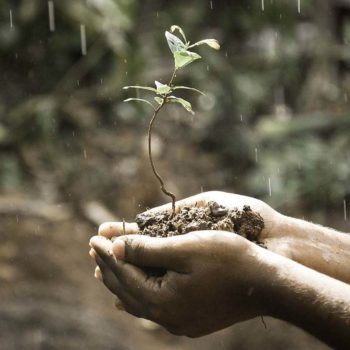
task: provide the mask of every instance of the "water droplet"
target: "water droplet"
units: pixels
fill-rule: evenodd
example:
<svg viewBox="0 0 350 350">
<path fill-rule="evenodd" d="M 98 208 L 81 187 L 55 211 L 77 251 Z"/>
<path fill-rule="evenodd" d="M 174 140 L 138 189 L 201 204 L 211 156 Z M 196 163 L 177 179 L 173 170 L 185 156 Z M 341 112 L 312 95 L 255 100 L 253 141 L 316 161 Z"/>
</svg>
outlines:
<svg viewBox="0 0 350 350">
<path fill-rule="evenodd" d="M 49 28 L 51 32 L 54 32 L 55 30 L 55 19 L 54 4 L 52 0 L 50 0 L 49 2 L 48 0 L 48 4 L 49 22 Z"/>
<path fill-rule="evenodd" d="M 83 56 L 85 56 L 87 53 L 86 35 L 86 32 L 85 25 L 81 24 L 80 27 L 81 43 L 81 51 Z"/>
<path fill-rule="evenodd" d="M 257 164 L 258 162 L 258 150 L 259 149 L 255 148 L 255 160 Z"/>
<path fill-rule="evenodd" d="M 13 28 L 13 19 L 12 10 L 9 11 L 10 19 L 10 28 Z"/>
<path fill-rule="evenodd" d="M 298 13 L 300 14 L 301 12 L 301 0 L 297 0 Z"/>
<path fill-rule="evenodd" d="M 345 199 L 343 203 L 344 205 L 344 221 L 347 221 L 347 204 Z"/>
<path fill-rule="evenodd" d="M 213 2 L 214 1 L 210 0 L 210 9 L 213 10 L 214 9 Z"/>
<path fill-rule="evenodd" d="M 269 193 L 270 198 L 272 195 L 272 188 L 271 183 L 271 179 L 270 176 L 268 179 Z"/>
<path fill-rule="evenodd" d="M 261 0 L 261 8 L 263 12 L 265 9 L 264 0 Z"/>
</svg>

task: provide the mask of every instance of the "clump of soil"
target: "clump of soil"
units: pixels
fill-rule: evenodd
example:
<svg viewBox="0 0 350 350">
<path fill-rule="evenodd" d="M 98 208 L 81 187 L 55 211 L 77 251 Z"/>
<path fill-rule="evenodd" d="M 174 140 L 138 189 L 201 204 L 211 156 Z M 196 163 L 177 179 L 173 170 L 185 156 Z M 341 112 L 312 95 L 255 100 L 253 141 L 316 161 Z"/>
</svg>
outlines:
<svg viewBox="0 0 350 350">
<path fill-rule="evenodd" d="M 179 235 L 194 231 L 205 230 L 220 230 L 234 232 L 254 242 L 258 242 L 259 235 L 264 227 L 264 222 L 262 217 L 248 206 L 244 206 L 243 210 L 233 209 L 229 209 L 211 200 L 205 207 L 193 207 L 185 206 L 177 213 L 172 217 L 172 212 L 154 213 L 150 212 L 137 215 L 136 222 L 140 229 L 139 234 L 146 235 L 153 237 L 167 237 Z"/>
</svg>

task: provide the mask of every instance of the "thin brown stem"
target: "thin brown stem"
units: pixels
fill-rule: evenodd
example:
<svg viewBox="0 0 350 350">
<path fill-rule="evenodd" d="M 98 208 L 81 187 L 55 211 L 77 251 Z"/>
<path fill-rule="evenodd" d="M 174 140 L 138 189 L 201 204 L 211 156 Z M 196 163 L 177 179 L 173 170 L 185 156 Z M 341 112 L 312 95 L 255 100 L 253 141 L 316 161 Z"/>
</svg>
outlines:
<svg viewBox="0 0 350 350">
<path fill-rule="evenodd" d="M 148 150 L 149 158 L 152 170 L 154 174 L 158 180 L 160 184 L 161 191 L 166 195 L 170 197 L 172 201 L 172 215 L 176 214 L 175 213 L 175 206 L 176 198 L 174 194 L 168 190 L 166 189 L 163 178 L 161 176 L 158 172 L 155 166 L 152 155 L 152 136 L 153 126 L 157 116 L 159 112 L 167 102 L 167 99 L 168 95 L 167 95 L 163 97 L 163 101 L 162 102 L 155 110 L 149 124 L 148 135 Z M 176 74 L 176 69 L 174 69 L 174 70 L 168 85 L 171 86 Z"/>
</svg>

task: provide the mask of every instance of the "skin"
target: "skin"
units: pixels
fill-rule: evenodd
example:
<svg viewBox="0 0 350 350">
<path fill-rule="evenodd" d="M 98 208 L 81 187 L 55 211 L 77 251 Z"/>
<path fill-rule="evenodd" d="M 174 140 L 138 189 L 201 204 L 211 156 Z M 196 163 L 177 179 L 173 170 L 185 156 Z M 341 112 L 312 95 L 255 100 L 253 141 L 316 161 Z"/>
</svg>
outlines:
<svg viewBox="0 0 350 350">
<path fill-rule="evenodd" d="M 220 192 L 209 192 L 178 202 L 177 207 L 185 205 L 203 205 L 210 199 L 228 207 L 241 207 L 246 203 L 263 216 L 266 226 L 261 236 L 269 250 L 264 249 L 235 234 L 218 231 L 198 231 L 181 236 L 166 238 L 154 238 L 136 235 L 137 225 L 133 223 L 125 225 L 125 232 L 122 223 L 106 223 L 99 228 L 100 235 L 92 238 L 90 244 L 93 249 L 89 252 L 95 259 L 98 266 L 95 274 L 117 298 L 117 306 L 138 317 L 147 318 L 160 324 L 174 334 L 196 337 L 210 333 L 242 321 L 263 315 L 267 315 L 288 321 L 304 329 L 335 348 L 350 348 L 350 285 L 339 280 L 349 281 L 349 257 L 346 253 L 342 259 L 342 248 L 350 243 L 346 235 L 308 223 L 283 216 L 261 201 L 252 198 Z M 165 269 L 164 277 L 149 276 L 145 270 L 148 266 Z M 327 249 L 335 249 L 335 255 L 327 256 L 328 264 L 324 263 L 324 257 L 314 257 L 315 253 L 323 255 Z M 155 211 L 170 210 L 169 206 L 151 209 Z M 108 238 L 119 236 L 113 243 Z M 328 276 L 338 276 L 338 280 Z"/>
<path fill-rule="evenodd" d="M 225 192 L 215 191 L 202 193 L 176 202 L 176 211 L 185 206 L 203 206 L 210 201 L 215 201 L 231 209 L 235 208 L 242 209 L 244 205 L 248 205 L 264 219 L 265 227 L 260 236 L 260 240 L 269 250 L 298 262 L 306 266 L 347 283 L 350 283 L 350 235 L 336 231 L 332 229 L 294 218 L 283 215 L 272 208 L 262 201 L 254 198 Z M 98 234 L 108 238 L 123 235 L 123 223 L 119 222 L 108 222 L 101 225 Z M 138 227 L 136 223 L 126 223 L 125 228 L 125 234 L 134 234 L 138 232 Z M 171 211 L 171 204 L 167 204 L 162 206 L 149 210 L 155 212 Z"/>
</svg>

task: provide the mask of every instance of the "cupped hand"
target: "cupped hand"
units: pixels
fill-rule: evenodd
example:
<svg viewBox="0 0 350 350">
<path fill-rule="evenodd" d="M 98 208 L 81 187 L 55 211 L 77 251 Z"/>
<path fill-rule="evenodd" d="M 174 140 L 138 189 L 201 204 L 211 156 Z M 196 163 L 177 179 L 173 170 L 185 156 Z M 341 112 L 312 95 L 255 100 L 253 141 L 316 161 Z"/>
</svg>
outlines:
<svg viewBox="0 0 350 350">
<path fill-rule="evenodd" d="M 264 309 L 261 302 L 264 291 L 264 285 L 268 277 L 260 268 L 259 250 L 264 249 L 233 233 L 218 231 L 199 231 L 180 236 L 165 238 L 155 238 L 137 235 L 123 236 L 111 241 L 98 235 L 91 239 L 90 243 L 100 270 L 100 277 L 109 290 L 117 296 L 126 311 L 136 316 L 148 319 L 160 324 L 174 334 L 194 337 L 208 334 L 238 322 L 264 314 Z M 162 277 L 149 276 L 144 270 L 148 267 L 164 268 L 166 272 Z"/>
<path fill-rule="evenodd" d="M 204 206 L 212 200 L 229 209 L 235 208 L 242 210 L 245 205 L 250 206 L 252 210 L 260 214 L 264 221 L 264 228 L 261 233 L 259 238 L 259 242 L 266 246 L 269 250 L 287 257 L 292 257 L 291 246 L 288 241 L 294 237 L 287 237 L 282 228 L 285 221 L 286 217 L 281 214 L 264 202 L 255 198 L 226 192 L 216 191 L 209 191 L 192 196 L 176 202 L 176 209 L 177 211 L 186 206 Z M 139 231 L 136 223 L 107 222 L 100 226 L 98 234 L 110 238 L 127 234 L 135 234 Z M 171 203 L 150 209 L 148 212 L 155 212 L 159 213 L 165 211 L 171 211 Z"/>
</svg>

